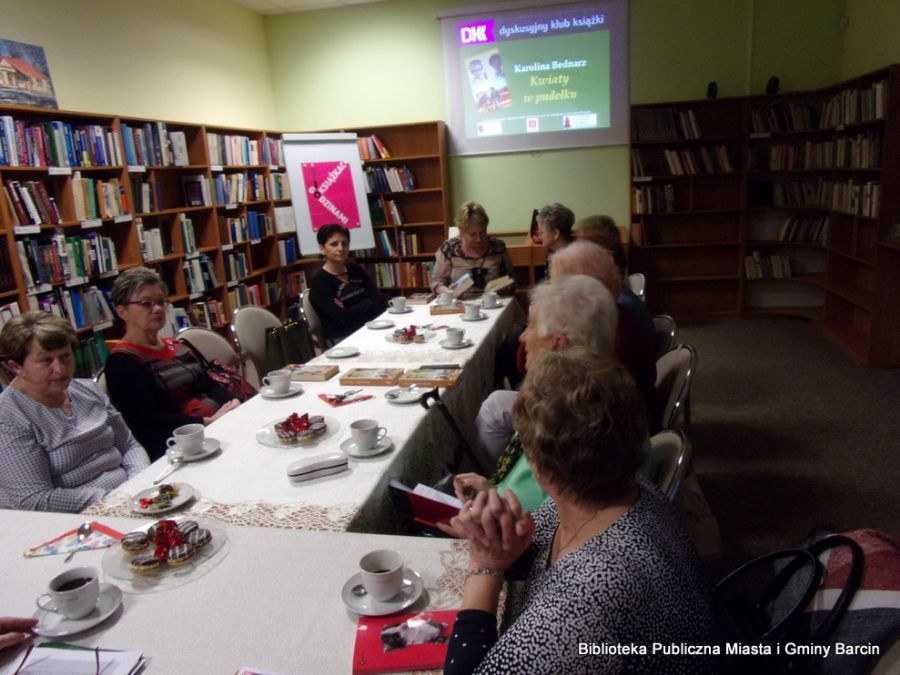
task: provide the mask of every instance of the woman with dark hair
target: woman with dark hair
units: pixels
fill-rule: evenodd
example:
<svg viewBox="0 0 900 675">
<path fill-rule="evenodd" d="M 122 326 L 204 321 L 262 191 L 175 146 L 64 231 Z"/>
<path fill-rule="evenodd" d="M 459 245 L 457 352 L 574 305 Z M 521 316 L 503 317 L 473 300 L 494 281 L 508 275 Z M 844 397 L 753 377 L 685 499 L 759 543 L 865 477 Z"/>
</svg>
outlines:
<svg viewBox="0 0 900 675">
<path fill-rule="evenodd" d="M 0 334 L 0 356 L 16 377 L 0 395 L 0 507 L 32 510 L 80 512 L 149 465 L 147 454 L 130 432 L 120 414 L 90 380 L 74 379 L 75 363 L 73 348 L 77 342 L 75 331 L 67 320 L 38 310 L 16 316 L 7 323 Z"/>
<path fill-rule="evenodd" d="M 125 334 L 108 356 L 105 373 L 110 399 L 122 414 L 132 432 L 145 448 L 153 460 L 166 453 L 166 441 L 176 427 L 191 423 L 209 424 L 240 404 L 230 393 L 210 379 L 190 349 L 171 338 L 163 338 L 158 335 L 166 322 L 167 286 L 154 270 L 144 267 L 135 267 L 127 270 L 118 276 L 112 287 L 111 299 L 118 315 L 125 322 Z"/>
<path fill-rule="evenodd" d="M 654 654 L 652 645 L 709 644 L 712 636 L 711 603 L 699 560 L 670 502 L 647 481 L 635 476 L 646 426 L 639 394 L 625 368 L 580 346 L 561 351 L 542 352 L 530 365 L 512 415 L 536 480 L 551 498 L 532 515 L 523 511 L 512 490 L 502 498 L 493 490 L 468 501 L 444 529 L 449 534 L 468 539 L 470 559 L 464 584 L 462 606 L 452 633 L 444 670 L 447 675 L 475 672 L 544 673 L 694 673 L 709 670 L 704 657 Z M 523 584 L 510 585 L 504 632 L 498 637 L 496 615 L 501 586 L 514 564 L 526 576 Z M 632 645 L 639 648 L 630 652 L 616 648 Z"/>
<path fill-rule="evenodd" d="M 349 262 L 350 231 L 340 224 L 328 224 L 317 230 L 317 240 L 320 246 L 320 253 L 325 259 L 322 269 L 310 281 L 310 299 L 321 321 L 326 338 L 336 342 L 356 331 L 368 321 L 375 318 L 385 311 L 387 305 L 383 296 L 360 266 Z"/>
</svg>

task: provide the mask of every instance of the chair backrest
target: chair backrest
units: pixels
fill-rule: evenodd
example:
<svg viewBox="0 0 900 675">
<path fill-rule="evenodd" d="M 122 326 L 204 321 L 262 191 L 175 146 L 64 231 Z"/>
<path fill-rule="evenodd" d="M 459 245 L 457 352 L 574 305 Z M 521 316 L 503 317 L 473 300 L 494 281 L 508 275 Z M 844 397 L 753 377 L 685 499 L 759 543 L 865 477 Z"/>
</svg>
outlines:
<svg viewBox="0 0 900 675">
<path fill-rule="evenodd" d="M 103 367 L 96 373 L 92 380 L 99 390 L 101 391 L 106 395 L 108 395 L 108 390 L 106 382 L 105 367 Z"/>
<path fill-rule="evenodd" d="M 202 327 L 186 327 L 179 331 L 176 338 L 180 340 L 187 340 L 209 361 L 216 359 L 225 365 L 234 366 L 240 366 L 240 357 L 230 341 L 215 331 Z"/>
<path fill-rule="evenodd" d="M 655 482 L 660 491 L 664 493 L 670 501 L 674 501 L 683 479 L 687 473 L 691 458 L 691 446 L 684 432 L 680 429 L 667 429 L 656 434 L 650 438 L 653 455 L 657 462 Z"/>
<path fill-rule="evenodd" d="M 680 418 L 683 414 L 685 418 L 684 427 L 690 423 L 688 411 L 690 388 L 697 361 L 697 352 L 692 346 L 682 344 L 671 350 L 658 359 L 656 364 L 657 376 L 655 389 L 657 408 L 662 413 L 658 429 L 669 429 L 682 425 Z"/>
<path fill-rule="evenodd" d="M 306 289 L 300 294 L 302 315 L 310 332 L 314 339 L 318 348 L 323 351 L 330 347 L 330 342 L 326 339 L 321 321 L 311 301 L 309 289 Z"/>
<path fill-rule="evenodd" d="M 267 329 L 281 326 L 282 322 L 277 316 L 264 308 L 248 305 L 234 310 L 230 327 L 233 338 L 244 363 L 244 378 L 254 386 L 258 388 L 265 370 L 264 360 L 266 343 L 265 334 Z"/>
<path fill-rule="evenodd" d="M 676 321 L 669 315 L 665 314 L 661 314 L 653 317 L 653 321 L 657 343 L 657 359 L 674 347 L 676 336 Z"/>
<path fill-rule="evenodd" d="M 646 302 L 645 292 L 646 280 L 645 275 L 641 273 L 631 273 L 626 278 L 626 282 L 628 286 L 641 300 Z"/>
</svg>

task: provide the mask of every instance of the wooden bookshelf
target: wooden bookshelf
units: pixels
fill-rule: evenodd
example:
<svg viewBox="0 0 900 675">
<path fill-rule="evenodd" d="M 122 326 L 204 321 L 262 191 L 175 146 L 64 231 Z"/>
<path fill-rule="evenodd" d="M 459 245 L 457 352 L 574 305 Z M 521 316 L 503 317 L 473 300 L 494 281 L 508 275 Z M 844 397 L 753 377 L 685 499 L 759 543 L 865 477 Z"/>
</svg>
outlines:
<svg viewBox="0 0 900 675">
<path fill-rule="evenodd" d="M 854 79 L 814 91 L 637 106 L 632 109 L 632 222 L 631 269 L 647 275 L 650 309 L 680 317 L 791 315 L 816 321 L 828 335 L 866 365 L 900 366 L 899 284 L 900 248 L 887 235 L 900 218 L 900 163 L 900 67 L 891 66 Z"/>
</svg>

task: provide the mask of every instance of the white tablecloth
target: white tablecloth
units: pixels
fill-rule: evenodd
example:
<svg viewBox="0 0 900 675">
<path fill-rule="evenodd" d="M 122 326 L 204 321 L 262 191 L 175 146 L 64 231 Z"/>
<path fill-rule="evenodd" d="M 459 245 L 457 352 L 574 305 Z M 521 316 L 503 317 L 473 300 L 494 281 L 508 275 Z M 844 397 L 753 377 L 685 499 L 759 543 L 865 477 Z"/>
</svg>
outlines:
<svg viewBox="0 0 900 675">
<path fill-rule="evenodd" d="M 205 575 L 177 588 L 160 592 L 124 595 L 123 608 L 100 626 L 66 640 L 84 646 L 143 651 L 148 661 L 147 673 L 232 673 L 247 665 L 283 673 L 350 673 L 357 618 L 341 601 L 341 587 L 357 570 L 358 559 L 367 551 L 389 547 L 402 553 L 408 565 L 422 576 L 426 592 L 411 610 L 458 608 L 466 553 L 461 543 L 442 539 L 236 527 L 225 527 L 230 546 L 221 562 Z M 53 576 L 78 564 L 101 568 L 105 550 L 80 552 L 66 565 L 61 555 L 24 559 L 23 552 L 79 525 L 83 518 L 79 515 L 0 511 L 0 569 L 4 570 L 0 596 L 0 615 L 31 616 L 36 612 L 35 601 Z M 100 522 L 124 532 L 139 527 L 145 520 L 98 518 Z M 22 649 L 0 655 L 0 670 L 21 659 Z M 102 581 L 116 583 L 104 573 Z"/>
<path fill-rule="evenodd" d="M 275 400 L 255 397 L 208 427 L 206 435 L 222 442 L 222 452 L 207 459 L 181 466 L 166 482 L 186 482 L 199 493 L 199 498 L 186 508 L 192 513 L 212 517 L 227 523 L 340 531 L 397 532 L 397 524 L 387 491 L 388 479 L 397 478 L 408 484 L 430 483 L 440 478 L 457 444 L 444 418 L 435 410 L 427 411 L 418 405 L 393 405 L 384 398 L 387 387 L 364 386 L 364 394 L 372 394 L 375 398 L 335 409 L 318 398 L 319 393 L 336 394 L 346 390 L 335 377 L 327 382 L 305 382 L 303 395 Z M 341 344 L 360 348 L 360 355 L 347 359 L 316 358 L 313 362 L 339 364 L 342 373 L 354 367 L 414 367 L 425 364 L 461 364 L 465 369 L 456 388 L 443 390 L 442 399 L 469 439 L 474 439 L 473 420 L 480 404 L 492 389 L 495 354 L 510 327 L 521 315 L 514 301 L 504 298 L 504 308 L 485 311 L 485 321 L 466 322 L 458 315 L 430 316 L 428 306 L 415 307 L 413 312 L 396 315 L 386 313 L 381 317 L 395 320 L 397 327 L 428 324 L 463 327 L 476 344 L 469 349 L 447 350 L 437 345 L 446 333 L 442 328 L 429 343 L 401 345 L 388 342 L 384 336 L 393 330 L 360 329 Z M 304 483 L 292 484 L 286 474 L 286 466 L 301 458 L 340 450 L 340 443 L 349 437 L 349 424 L 359 418 L 374 418 L 386 427 L 396 449 L 378 457 L 350 460 L 350 471 Z M 293 412 L 325 415 L 340 424 L 340 431 L 312 446 L 276 449 L 260 445 L 255 438 L 257 428 L 286 417 Z M 90 515 L 129 516 L 131 496 L 148 487 L 165 466 L 166 460 L 162 459 L 87 510 Z"/>
</svg>

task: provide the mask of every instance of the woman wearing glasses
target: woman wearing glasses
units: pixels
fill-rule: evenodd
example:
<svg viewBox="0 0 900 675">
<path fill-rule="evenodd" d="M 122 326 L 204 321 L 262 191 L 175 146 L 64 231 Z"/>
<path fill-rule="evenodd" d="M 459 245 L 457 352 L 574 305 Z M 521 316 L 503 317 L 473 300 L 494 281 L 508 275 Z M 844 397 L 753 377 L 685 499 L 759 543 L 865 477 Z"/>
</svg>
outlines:
<svg viewBox="0 0 900 675">
<path fill-rule="evenodd" d="M 111 298 L 118 315 L 125 323 L 125 334 L 109 355 L 105 372 L 110 399 L 121 412 L 132 432 L 153 459 L 163 456 L 166 450 L 166 441 L 176 427 L 191 423 L 209 424 L 241 403 L 211 380 L 188 348 L 171 338 L 161 338 L 158 333 L 166 323 L 168 287 L 155 271 L 144 267 L 128 269 L 118 276 L 112 287 Z"/>
<path fill-rule="evenodd" d="M 52 511 L 79 512 L 148 466 L 147 455 L 132 435 L 119 413 L 90 380 L 74 379 L 76 334 L 69 321 L 40 311 L 30 311 L 15 317 L 6 323 L 0 335 L 0 352 L 4 365 L 16 376 L 0 395 L 0 496 L 0 508 Z"/>
</svg>

